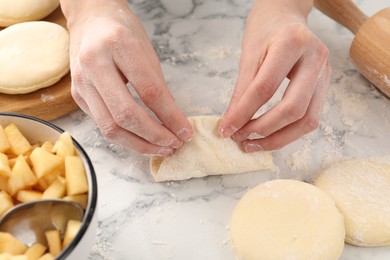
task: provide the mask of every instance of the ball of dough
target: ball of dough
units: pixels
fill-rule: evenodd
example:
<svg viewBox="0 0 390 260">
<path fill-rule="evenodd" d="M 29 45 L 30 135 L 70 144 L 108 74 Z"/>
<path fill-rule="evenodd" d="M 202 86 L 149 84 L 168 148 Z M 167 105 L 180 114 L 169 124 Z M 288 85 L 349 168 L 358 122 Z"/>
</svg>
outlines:
<svg viewBox="0 0 390 260">
<path fill-rule="evenodd" d="M 0 27 L 6 27 L 18 23 L 22 22 L 39 20 L 47 16 L 56 9 L 59 5 L 59 0 L 0 0 Z"/>
<path fill-rule="evenodd" d="M 313 185 L 294 180 L 274 180 L 262 184 L 248 191 L 238 203 L 233 213 L 231 221 L 231 238 L 234 250 L 238 259 L 248 260 L 269 259 L 275 260 L 280 259 L 322 259 L 326 260 L 338 259 L 343 249 L 345 232 L 343 217 L 337 209 L 333 200 L 330 196 Z"/>
<path fill-rule="evenodd" d="M 66 29 L 54 23 L 39 21 L 34 22 L 29 22 L 21 23 L 8 27 L 0 32 L 0 92 L 8 94 L 22 94 L 31 92 L 52 85 L 58 81 L 69 72 L 69 35 Z"/>
<path fill-rule="evenodd" d="M 368 160 L 351 159 L 333 165 L 329 168 L 322 172 L 316 181 L 315 185 L 326 192 L 333 197 L 340 212 L 344 215 L 346 230 L 346 242 L 360 246 L 377 246 L 390 245 L 390 165 L 380 163 Z"/>
</svg>

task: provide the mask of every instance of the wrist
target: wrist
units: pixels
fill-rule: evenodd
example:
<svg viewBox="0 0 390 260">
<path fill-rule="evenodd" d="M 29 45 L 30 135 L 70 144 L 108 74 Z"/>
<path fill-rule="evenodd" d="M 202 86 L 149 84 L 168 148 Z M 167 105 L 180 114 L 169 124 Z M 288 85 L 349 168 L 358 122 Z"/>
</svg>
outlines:
<svg viewBox="0 0 390 260">
<path fill-rule="evenodd" d="M 71 28 L 74 24 L 82 22 L 86 20 L 90 17 L 94 17 L 102 15 L 107 12 L 107 10 L 113 9 L 119 10 L 124 8 L 127 9 L 129 8 L 127 0 L 84 0 L 80 1 L 72 0 L 60 0 L 61 9 L 67 21 L 68 28 Z"/>
<path fill-rule="evenodd" d="M 254 7 L 264 11 L 264 12 L 276 14 L 281 15 L 287 15 L 285 16 L 291 15 L 302 18 L 305 22 L 308 15 L 312 8 L 313 8 L 314 0 L 271 0 L 273 1 L 265 0 L 254 0 Z"/>
</svg>

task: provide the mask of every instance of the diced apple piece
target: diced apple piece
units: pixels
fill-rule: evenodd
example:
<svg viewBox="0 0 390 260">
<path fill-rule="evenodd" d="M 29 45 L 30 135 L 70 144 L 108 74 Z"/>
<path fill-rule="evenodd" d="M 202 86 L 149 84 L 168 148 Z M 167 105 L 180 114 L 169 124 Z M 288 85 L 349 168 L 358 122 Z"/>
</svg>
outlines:
<svg viewBox="0 0 390 260">
<path fill-rule="evenodd" d="M 88 197 L 87 194 L 82 194 L 78 195 L 73 195 L 64 197 L 63 199 L 66 200 L 72 201 L 79 204 L 83 209 L 86 209 L 88 201 Z"/>
<path fill-rule="evenodd" d="M 47 174 L 42 177 L 47 183 L 49 185 L 53 183 L 57 178 L 59 176 L 64 177 L 65 175 L 64 170 L 65 172 L 64 166 L 64 164 L 61 168 L 54 172 L 51 172 Z"/>
<path fill-rule="evenodd" d="M 8 159 L 7 155 L 4 154 L 0 152 L 0 175 L 2 175 L 8 177 L 10 176 L 11 172 L 11 168 L 10 168 Z"/>
<path fill-rule="evenodd" d="M 38 182 L 38 180 L 28 165 L 26 161 L 23 156 L 19 156 L 13 168 L 12 167 L 11 175 L 8 181 L 8 192 L 9 190 L 11 196 L 15 195 L 19 190 L 25 189 L 34 185 Z"/>
<path fill-rule="evenodd" d="M 10 168 L 12 169 L 15 164 L 17 160 L 17 157 L 12 158 L 10 157 L 9 156 L 8 160 Z M 27 159 L 27 157 L 24 158 Z"/>
<path fill-rule="evenodd" d="M 0 175 L 0 190 L 7 191 L 8 191 L 8 178 L 2 175 Z"/>
<path fill-rule="evenodd" d="M 8 253 L 14 255 L 22 254 L 27 250 L 27 246 L 25 245 L 19 240 L 9 233 L 4 232 L 0 232 L 0 253 Z"/>
<path fill-rule="evenodd" d="M 46 254 L 39 258 L 38 260 L 54 260 L 55 258 L 52 254 L 48 253 L 46 253 Z"/>
<path fill-rule="evenodd" d="M 11 260 L 11 257 L 14 256 L 8 253 L 0 253 L 0 260 Z"/>
<path fill-rule="evenodd" d="M 12 256 L 10 260 L 29 260 L 27 256 L 25 255 L 16 255 Z"/>
<path fill-rule="evenodd" d="M 68 132 L 63 132 L 65 133 L 62 133 L 58 141 L 56 141 L 52 150 L 57 155 L 63 157 L 70 156 L 74 156 L 75 154 L 75 149 L 72 138 Z"/>
<path fill-rule="evenodd" d="M 45 232 L 45 236 L 47 241 L 50 254 L 52 254 L 54 257 L 58 255 L 61 251 L 61 244 L 60 231 L 58 230 L 50 230 Z"/>
<path fill-rule="evenodd" d="M 42 198 L 42 192 L 31 190 L 20 190 L 16 195 L 16 199 L 20 202 L 27 202 L 40 199 Z"/>
<path fill-rule="evenodd" d="M 0 217 L 7 211 L 14 206 L 12 198 L 4 191 L 0 191 Z"/>
<path fill-rule="evenodd" d="M 0 260 L 29 260 L 27 256 L 23 255 L 13 255 L 6 253 L 2 253 L 4 254 L 0 254 Z"/>
<path fill-rule="evenodd" d="M 40 147 L 39 144 L 35 144 L 30 147 L 32 148 L 23 154 L 25 156 L 26 156 L 27 159 L 26 159 L 30 165 L 30 163 L 31 163 L 29 159 L 29 157 L 34 149 Z"/>
<path fill-rule="evenodd" d="M 39 180 L 38 178 L 38 182 L 33 188 L 33 189 L 39 191 L 43 193 L 49 186 L 49 185 L 44 178 L 40 178 Z"/>
<path fill-rule="evenodd" d="M 31 149 L 32 147 L 28 140 L 25 137 L 14 123 L 10 123 L 12 124 L 7 125 L 4 129 L 5 134 L 10 144 L 10 148 L 9 150 L 12 154 L 17 155 L 17 156 L 25 153 Z"/>
<path fill-rule="evenodd" d="M 0 152 L 3 153 L 10 149 L 10 147 L 11 147 L 7 137 L 5 133 L 4 129 L 0 124 Z"/>
<path fill-rule="evenodd" d="M 62 247 L 63 249 L 70 244 L 73 239 L 74 239 L 78 232 L 81 226 L 81 222 L 77 220 L 69 220 L 67 224 L 66 230 L 64 236 Z"/>
<path fill-rule="evenodd" d="M 41 146 L 41 148 L 51 153 L 52 153 L 53 145 L 53 143 L 49 141 L 45 141 Z"/>
<path fill-rule="evenodd" d="M 36 243 L 29 247 L 25 253 L 25 254 L 28 258 L 28 260 L 35 260 L 42 256 L 43 256 L 46 251 L 47 247 L 45 245 L 38 243 Z"/>
<path fill-rule="evenodd" d="M 60 169 L 63 165 L 63 158 L 62 158 L 51 153 L 39 147 L 35 149 L 34 149 L 30 156 L 31 162 L 33 166 L 33 169 L 37 177 L 40 178 L 45 175 L 49 173 L 55 172 Z"/>
<path fill-rule="evenodd" d="M 65 177 L 66 181 L 67 195 L 74 195 L 86 193 L 88 190 L 88 184 L 86 175 L 82 159 L 80 157 L 76 156 L 68 156 L 66 157 L 65 158 Z"/>
<path fill-rule="evenodd" d="M 42 199 L 61 198 L 62 198 L 65 196 L 66 192 L 66 185 L 64 177 L 58 176 L 56 180 L 45 190 L 43 194 Z"/>
</svg>

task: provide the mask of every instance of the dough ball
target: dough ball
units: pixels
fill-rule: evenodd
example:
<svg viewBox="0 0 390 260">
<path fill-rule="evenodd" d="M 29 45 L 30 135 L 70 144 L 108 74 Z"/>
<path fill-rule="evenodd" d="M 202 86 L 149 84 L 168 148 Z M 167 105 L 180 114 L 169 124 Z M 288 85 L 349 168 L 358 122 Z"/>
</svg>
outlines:
<svg viewBox="0 0 390 260">
<path fill-rule="evenodd" d="M 333 165 L 329 168 L 322 172 L 316 181 L 315 185 L 326 192 L 333 197 L 340 212 L 344 215 L 346 230 L 346 242 L 359 246 L 377 246 L 390 245 L 390 165 L 367 160 L 351 159 Z"/>
<path fill-rule="evenodd" d="M 18 23 L 22 22 L 39 20 L 47 16 L 56 9 L 59 5 L 59 0 L 0 0 L 0 27 L 6 27 Z"/>
<path fill-rule="evenodd" d="M 69 35 L 66 29 L 54 23 L 39 21 L 34 22 L 29 22 L 21 23 L 8 27 L 0 32 L 0 92 L 8 94 L 22 94 L 31 92 L 35 90 L 53 85 L 69 72 Z"/>
<path fill-rule="evenodd" d="M 231 238 L 234 250 L 238 259 L 246 260 L 289 259 L 309 260 L 313 259 L 320 260 L 338 259 L 343 249 L 345 232 L 343 217 L 337 209 L 334 200 L 327 194 L 313 185 L 294 180 L 274 180 L 262 184 L 248 191 L 238 203 L 233 213 L 231 221 Z"/>
</svg>

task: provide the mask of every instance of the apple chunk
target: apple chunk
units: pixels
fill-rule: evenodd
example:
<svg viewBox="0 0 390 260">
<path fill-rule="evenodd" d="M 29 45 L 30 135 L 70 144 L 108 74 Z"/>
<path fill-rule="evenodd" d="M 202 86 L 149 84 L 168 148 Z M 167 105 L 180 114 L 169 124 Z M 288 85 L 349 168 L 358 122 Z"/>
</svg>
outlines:
<svg viewBox="0 0 390 260">
<path fill-rule="evenodd" d="M 65 159 L 65 175 L 66 183 L 67 195 L 75 195 L 85 193 L 88 191 L 88 184 L 84 167 L 83 162 L 81 158 L 77 156 L 66 156 Z"/>
<path fill-rule="evenodd" d="M 10 123 L 12 124 L 7 125 L 4 129 L 5 134 L 10 144 L 10 149 L 9 149 L 12 154 L 17 156 L 25 153 L 31 149 L 32 147 L 28 140 L 25 137 L 14 123 Z"/>
<path fill-rule="evenodd" d="M 38 147 L 33 150 L 33 151 L 30 156 L 31 164 L 32 162 L 33 169 L 37 177 L 40 178 L 50 173 L 56 172 L 56 171 L 60 170 L 63 165 L 63 158 L 53 154 L 44 149 Z"/>
<path fill-rule="evenodd" d="M 25 245 L 19 240 L 9 233 L 1 232 L 0 233 L 0 254 L 3 253 L 8 253 L 14 255 L 22 254 L 27 250 L 27 246 Z"/>
<path fill-rule="evenodd" d="M 38 182 L 38 179 L 30 168 L 24 157 L 25 156 L 20 155 L 17 159 L 15 164 L 13 168 L 12 167 L 11 175 L 8 181 L 8 189 L 10 193 L 12 196 L 16 194 L 19 190 L 25 189 L 34 185 Z"/>
<path fill-rule="evenodd" d="M 14 206 L 12 198 L 6 192 L 2 191 L 0 191 L 0 217 L 7 211 Z"/>
</svg>

